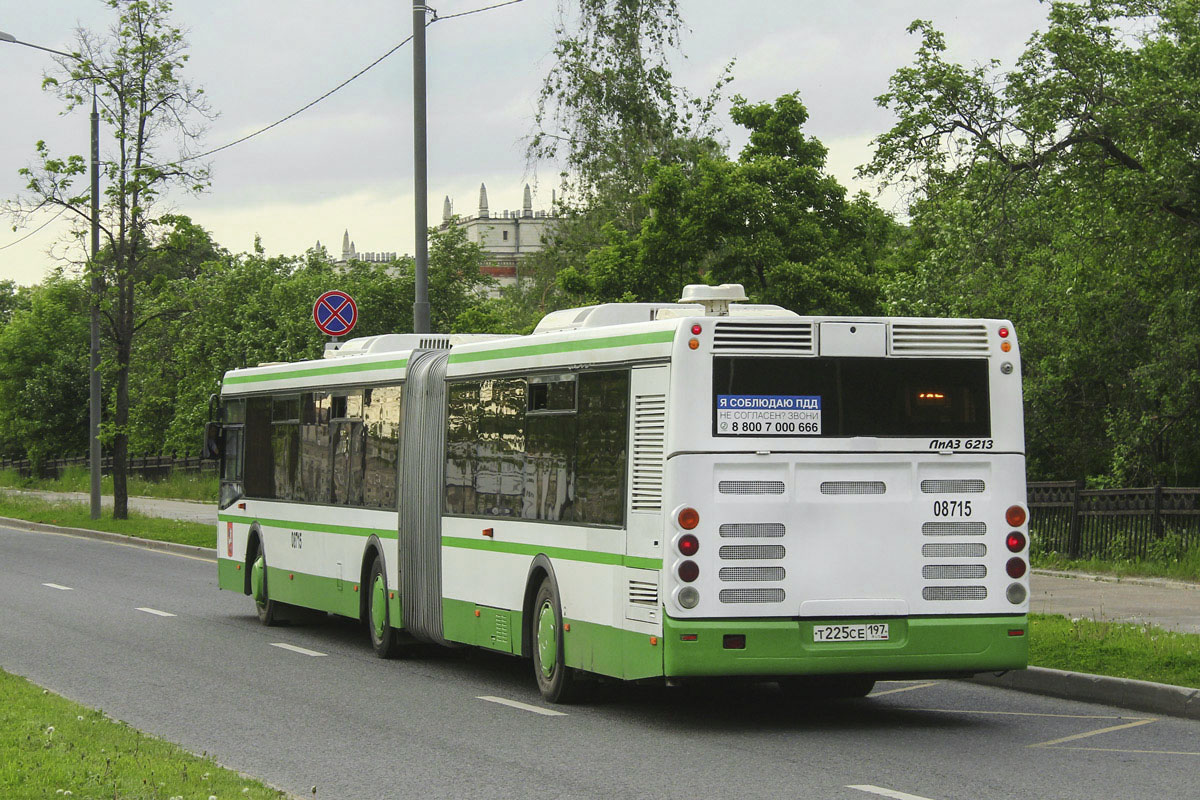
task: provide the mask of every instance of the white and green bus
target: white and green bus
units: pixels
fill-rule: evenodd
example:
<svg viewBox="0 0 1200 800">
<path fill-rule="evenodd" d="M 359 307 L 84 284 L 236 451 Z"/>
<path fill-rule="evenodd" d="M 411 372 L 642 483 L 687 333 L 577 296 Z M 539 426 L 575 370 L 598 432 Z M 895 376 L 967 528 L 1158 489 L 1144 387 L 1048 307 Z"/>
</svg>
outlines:
<svg viewBox="0 0 1200 800">
<path fill-rule="evenodd" d="M 219 587 L 252 595 L 262 622 L 270 625 L 288 605 L 364 620 L 377 655 L 390 657 L 411 641 L 476 646 L 527 658 L 547 700 L 568 701 L 584 675 L 673 681 L 702 676 L 743 676 L 777 680 L 791 692 L 851 696 L 867 694 L 877 678 L 961 675 L 1026 667 L 1028 594 L 1023 420 L 1018 345 L 1007 320 L 803 317 L 777 307 L 745 304 L 741 286 L 690 286 L 679 303 L 606 304 L 551 313 L 528 336 L 389 335 L 352 340 L 318 360 L 233 370 L 224 376 L 220 399 L 222 485 L 218 543 Z"/>
</svg>

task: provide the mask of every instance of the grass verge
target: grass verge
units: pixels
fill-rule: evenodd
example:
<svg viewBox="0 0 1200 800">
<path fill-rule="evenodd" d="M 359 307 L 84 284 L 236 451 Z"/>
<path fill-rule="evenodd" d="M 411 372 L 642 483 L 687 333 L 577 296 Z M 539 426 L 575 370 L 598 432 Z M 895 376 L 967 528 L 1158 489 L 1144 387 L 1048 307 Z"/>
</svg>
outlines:
<svg viewBox="0 0 1200 800">
<path fill-rule="evenodd" d="M 1200 635 L 1173 632 L 1146 625 L 1094 621 L 1087 619 L 1070 619 L 1065 616 L 1030 614 L 1030 664 L 1036 666 L 1200 688 Z"/>
<path fill-rule="evenodd" d="M 193 755 L 175 746 L 41 688 L 20 677 L 0 670 L 0 796 L 7 798 L 118 798 L 122 800 L 165 800 L 175 797 L 264 800 L 280 800 L 289 796 L 219 765 L 211 758 Z"/>
<path fill-rule="evenodd" d="M 209 502 L 217 502 L 219 487 L 219 481 L 216 475 L 174 472 L 161 481 L 148 480 L 134 475 L 128 476 L 128 492 L 130 496 L 144 496 L 171 499 L 195 500 Z M 82 467 L 72 467 L 64 469 L 57 479 L 22 478 L 14 469 L 0 470 L 0 487 L 34 489 L 46 491 L 77 492 L 88 492 L 90 488 L 89 471 Z M 111 476 L 103 476 L 101 493 L 111 495 L 113 491 Z"/>
<path fill-rule="evenodd" d="M 212 548 L 216 546 L 216 525 L 145 516 L 131 511 L 128 520 L 115 520 L 109 515 L 97 520 L 90 519 L 90 510 L 88 504 L 73 502 L 51 502 L 38 498 L 0 493 L 0 515 L 34 522 L 111 532 L 148 539 Z"/>
<path fill-rule="evenodd" d="M 1118 558 L 1114 559 L 1097 557 L 1073 559 L 1060 553 L 1032 553 L 1031 563 L 1034 568 L 1070 571 L 1076 571 L 1120 577 L 1158 577 L 1185 581 L 1200 582 L 1200 548 L 1194 548 L 1175 560 L 1166 560 L 1135 558 Z"/>
</svg>

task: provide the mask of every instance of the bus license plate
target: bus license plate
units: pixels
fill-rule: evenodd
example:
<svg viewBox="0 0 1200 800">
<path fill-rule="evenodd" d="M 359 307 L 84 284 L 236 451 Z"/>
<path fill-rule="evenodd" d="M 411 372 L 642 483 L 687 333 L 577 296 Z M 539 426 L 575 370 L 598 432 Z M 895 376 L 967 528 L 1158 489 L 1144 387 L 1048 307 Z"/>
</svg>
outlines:
<svg viewBox="0 0 1200 800">
<path fill-rule="evenodd" d="M 887 641 L 889 637 L 889 626 L 885 623 L 867 624 L 817 625 L 813 627 L 813 642 Z"/>
</svg>

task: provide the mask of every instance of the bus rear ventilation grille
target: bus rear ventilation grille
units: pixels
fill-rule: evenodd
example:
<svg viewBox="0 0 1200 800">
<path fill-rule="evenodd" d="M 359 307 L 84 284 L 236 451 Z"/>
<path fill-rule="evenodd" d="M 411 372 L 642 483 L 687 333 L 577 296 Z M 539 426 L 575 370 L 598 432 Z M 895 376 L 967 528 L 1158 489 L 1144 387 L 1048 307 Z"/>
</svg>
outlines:
<svg viewBox="0 0 1200 800">
<path fill-rule="evenodd" d="M 719 593 L 719 600 L 723 603 L 779 603 L 784 601 L 786 596 L 784 589 L 780 588 L 766 588 L 762 589 L 722 589 Z"/>
<path fill-rule="evenodd" d="M 785 490 L 785 485 L 783 481 L 724 480 L 723 480 L 718 483 L 719 493 L 726 494 L 758 495 L 767 494 L 783 494 Z"/>
<path fill-rule="evenodd" d="M 719 535 L 724 538 L 781 538 L 785 536 L 786 528 L 783 523 L 726 523 L 719 526 Z"/>
<path fill-rule="evenodd" d="M 721 559 L 738 560 L 770 560 L 783 559 L 786 555 L 786 548 L 782 545 L 724 545 L 719 548 L 718 554 Z"/>
<path fill-rule="evenodd" d="M 886 493 L 886 484 L 881 481 L 825 481 L 820 484 L 820 493 L 826 495 L 880 495 Z"/>
<path fill-rule="evenodd" d="M 980 536 L 986 534 L 986 523 L 979 521 L 966 522 L 962 521 L 930 521 L 922 524 L 922 534 L 926 536 Z"/>
<path fill-rule="evenodd" d="M 773 353 L 806 354 L 814 352 L 813 327 L 811 323 L 797 323 L 775 324 L 759 322 L 723 321 L 716 323 L 712 349 L 716 352 L 766 352 Z"/>
<path fill-rule="evenodd" d="M 899 355 L 943 354 L 956 353 L 987 354 L 990 348 L 986 325 L 982 324 L 927 324 L 891 323 L 891 353 Z"/>
<path fill-rule="evenodd" d="M 922 546 L 922 555 L 927 558 L 980 558 L 987 555 L 987 546 L 982 543 L 930 543 Z"/>
<path fill-rule="evenodd" d="M 921 492 L 926 493 L 980 493 L 985 491 L 986 485 L 982 479 L 933 479 L 931 480 L 922 480 L 920 484 Z"/>
<path fill-rule="evenodd" d="M 982 600 L 987 598 L 987 589 L 983 586 L 929 586 L 922 589 L 922 598 L 928 601 Z"/>
<path fill-rule="evenodd" d="M 719 578 L 723 581 L 754 581 L 759 582 L 784 580 L 786 576 L 785 568 L 780 566 L 770 567 L 724 567 L 719 570 Z"/>
<path fill-rule="evenodd" d="M 656 583 L 637 580 L 629 580 L 628 584 L 629 602 L 633 604 L 650 606 L 656 608 L 658 605 L 658 588 Z"/>
<path fill-rule="evenodd" d="M 982 579 L 986 577 L 987 571 L 986 566 L 982 564 L 959 564 L 957 565 L 925 565 L 922 570 L 922 577 L 931 580 L 974 579 Z"/>
</svg>

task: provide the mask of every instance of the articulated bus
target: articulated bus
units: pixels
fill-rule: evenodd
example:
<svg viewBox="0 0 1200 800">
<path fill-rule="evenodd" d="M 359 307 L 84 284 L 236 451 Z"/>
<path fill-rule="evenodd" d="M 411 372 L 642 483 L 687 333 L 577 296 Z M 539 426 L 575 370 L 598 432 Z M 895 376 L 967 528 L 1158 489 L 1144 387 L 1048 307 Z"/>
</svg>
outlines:
<svg viewBox="0 0 1200 800">
<path fill-rule="evenodd" d="M 747 304 L 740 285 L 689 287 L 678 303 L 606 304 L 549 313 L 529 336 L 387 335 L 351 340 L 317 360 L 233 370 L 224 376 L 214 440 L 223 465 L 218 540 L 219 586 L 251 596 L 265 625 L 296 605 L 364 621 L 376 654 L 391 657 L 413 642 L 474 646 L 527 658 L 542 695 L 551 702 L 568 702 L 586 677 L 675 682 L 695 677 L 737 676 L 776 681 L 794 696 L 863 696 L 878 679 L 950 676 L 1023 668 L 1027 665 L 1028 561 L 1019 347 L 1012 325 L 1005 320 L 799 316 L 779 307 Z"/>
</svg>

